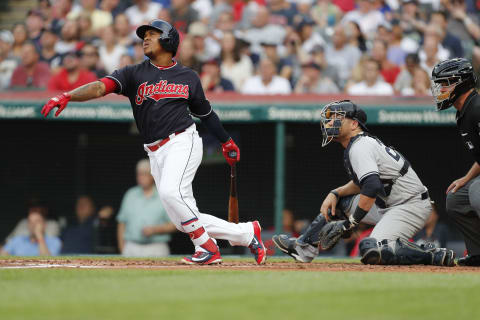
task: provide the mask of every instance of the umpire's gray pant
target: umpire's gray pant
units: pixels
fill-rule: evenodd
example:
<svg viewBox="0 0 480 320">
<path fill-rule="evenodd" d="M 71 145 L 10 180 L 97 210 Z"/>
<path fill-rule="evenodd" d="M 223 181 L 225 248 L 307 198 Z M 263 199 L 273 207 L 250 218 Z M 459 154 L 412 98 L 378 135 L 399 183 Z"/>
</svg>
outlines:
<svg viewBox="0 0 480 320">
<path fill-rule="evenodd" d="M 452 219 L 454 224 L 461 232 L 464 236 L 466 247 L 470 255 L 480 255 L 480 175 L 474 179 L 470 180 L 467 184 L 457 190 L 455 193 L 449 192 L 446 198 L 446 208 L 448 216 Z"/>
</svg>

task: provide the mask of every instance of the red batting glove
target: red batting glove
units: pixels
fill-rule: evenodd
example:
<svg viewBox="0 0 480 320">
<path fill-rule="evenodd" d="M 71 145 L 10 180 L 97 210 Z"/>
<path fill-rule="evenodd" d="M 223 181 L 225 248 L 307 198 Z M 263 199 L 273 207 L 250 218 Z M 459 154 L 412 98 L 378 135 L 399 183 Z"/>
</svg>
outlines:
<svg viewBox="0 0 480 320">
<path fill-rule="evenodd" d="M 71 98 L 71 96 L 69 93 L 65 92 L 50 99 L 43 107 L 41 111 L 41 113 L 45 118 L 49 113 L 50 111 L 56 107 L 58 107 L 58 109 L 55 114 L 55 118 L 56 117 L 64 110 Z"/>
<path fill-rule="evenodd" d="M 236 162 L 240 161 L 240 151 L 238 147 L 235 143 L 231 137 L 228 141 L 222 144 L 222 151 L 223 155 L 230 166 L 233 166 Z"/>
</svg>

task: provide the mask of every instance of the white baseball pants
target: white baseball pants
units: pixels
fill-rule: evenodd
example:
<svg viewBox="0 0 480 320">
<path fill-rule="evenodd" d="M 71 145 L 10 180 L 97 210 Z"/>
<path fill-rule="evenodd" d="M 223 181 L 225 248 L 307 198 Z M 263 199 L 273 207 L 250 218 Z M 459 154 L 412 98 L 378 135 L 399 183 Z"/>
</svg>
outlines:
<svg viewBox="0 0 480 320">
<path fill-rule="evenodd" d="M 198 218 L 198 226 L 203 226 L 210 237 L 216 239 L 228 240 L 231 245 L 248 246 L 253 238 L 254 232 L 252 223 L 231 223 L 208 214 L 200 213 L 193 194 L 192 183 L 196 172 L 201 162 L 203 154 L 203 144 L 194 124 L 183 132 L 174 136 L 165 144 L 154 152 L 148 149 L 147 145 L 144 146 L 150 159 L 151 173 L 154 178 L 162 203 L 170 219 L 180 231 L 187 232 L 181 224 L 196 218 Z M 201 250 L 197 246 L 196 250 Z"/>
</svg>

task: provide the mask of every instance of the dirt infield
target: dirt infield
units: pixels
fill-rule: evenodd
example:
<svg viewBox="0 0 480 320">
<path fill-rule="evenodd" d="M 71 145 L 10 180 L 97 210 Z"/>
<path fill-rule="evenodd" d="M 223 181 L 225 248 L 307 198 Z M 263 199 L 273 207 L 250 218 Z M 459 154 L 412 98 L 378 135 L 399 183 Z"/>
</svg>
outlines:
<svg viewBox="0 0 480 320">
<path fill-rule="evenodd" d="M 90 259 L 86 258 L 78 259 L 13 259 L 0 259 L 0 269 L 55 268 L 116 269 L 167 269 L 171 270 L 176 269 L 180 270 L 197 269 L 220 270 L 230 269 L 235 270 L 297 271 L 343 272 L 344 271 L 367 272 L 417 272 L 440 273 L 480 273 L 480 268 L 476 267 L 460 267 L 456 266 L 451 268 L 443 267 L 416 265 L 418 266 L 368 266 L 357 263 L 331 262 L 323 262 L 320 260 L 307 264 L 272 260 L 261 266 L 256 265 L 254 262 L 250 262 L 239 260 L 228 260 L 219 265 L 211 266 L 193 266 L 180 264 L 179 260 L 133 259 Z"/>
</svg>

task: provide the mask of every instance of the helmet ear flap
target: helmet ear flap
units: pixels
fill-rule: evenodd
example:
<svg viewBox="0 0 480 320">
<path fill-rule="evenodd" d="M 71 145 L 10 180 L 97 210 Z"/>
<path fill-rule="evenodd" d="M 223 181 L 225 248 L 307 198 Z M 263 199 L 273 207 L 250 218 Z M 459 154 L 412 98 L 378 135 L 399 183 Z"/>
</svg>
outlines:
<svg viewBox="0 0 480 320">
<path fill-rule="evenodd" d="M 165 50 L 172 52 L 172 57 L 174 57 L 175 56 L 178 49 L 179 43 L 179 35 L 175 28 L 172 26 L 167 35 L 162 39 L 162 43 L 161 43 Z"/>
</svg>

